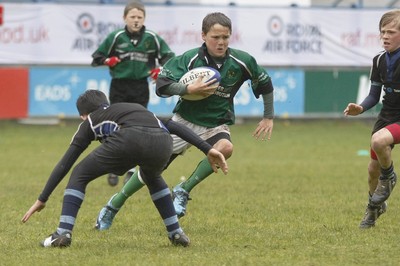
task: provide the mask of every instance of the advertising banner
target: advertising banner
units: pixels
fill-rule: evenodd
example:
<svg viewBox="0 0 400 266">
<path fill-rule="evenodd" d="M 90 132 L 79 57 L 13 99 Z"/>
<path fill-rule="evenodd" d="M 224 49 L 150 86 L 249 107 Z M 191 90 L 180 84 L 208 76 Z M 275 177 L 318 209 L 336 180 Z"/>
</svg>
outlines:
<svg viewBox="0 0 400 266">
<path fill-rule="evenodd" d="M 68 117 L 79 117 L 75 103 L 80 94 L 89 89 L 101 90 L 108 96 L 109 92 L 110 76 L 106 67 L 93 68 L 89 67 L 32 67 L 29 75 L 30 79 L 29 88 L 29 117 L 45 116 Z M 291 115 L 295 116 L 303 114 L 304 106 L 304 73 L 299 70 L 267 70 L 273 80 L 275 89 L 274 94 L 275 113 L 278 115 Z M 261 97 L 257 100 L 253 94 L 249 83 L 245 83 L 239 91 L 235 98 L 235 110 L 237 116 L 252 117 L 262 117 L 264 108 Z M 160 116 L 171 116 L 174 107 L 179 98 L 178 96 L 166 98 L 158 97 L 155 93 L 155 86 L 154 82 L 150 82 L 149 88 L 150 92 L 149 110 Z"/>
<path fill-rule="evenodd" d="M 276 115 L 281 116 L 300 116 L 304 115 L 304 82 L 304 72 L 300 70 L 280 69 L 279 70 L 267 69 L 267 70 L 273 81 L 274 87 L 274 110 Z M 235 113 L 237 117 L 262 117 L 264 109 L 262 98 L 257 99 L 254 95 L 249 81 L 242 85 L 234 99 Z M 179 98 L 175 96 L 168 98 L 160 98 L 155 93 L 155 88 L 154 84 L 150 86 L 150 96 L 149 109 L 158 115 L 167 116 L 171 115 L 174 107 Z"/>
<path fill-rule="evenodd" d="M 29 100 L 29 116 L 48 116 L 69 117 L 80 117 L 76 108 L 76 100 L 85 90 L 89 89 L 102 90 L 107 96 L 109 91 L 109 76 L 107 68 L 101 68 L 77 67 L 73 68 L 63 67 L 33 67 L 30 69 Z"/>
<path fill-rule="evenodd" d="M 275 115 L 280 116 L 300 116 L 304 115 L 304 72 L 299 70 L 281 69 L 277 70 L 267 69 L 268 72 L 271 77 L 274 87 L 274 107 Z M 243 85 L 234 99 L 235 105 L 235 112 L 237 116 L 252 117 L 262 117 L 264 108 L 262 98 L 256 99 L 251 89 L 250 82 L 248 82 Z"/>
<path fill-rule="evenodd" d="M 177 54 L 202 45 L 201 26 L 204 16 L 213 11 L 223 12 L 231 18 L 233 26 L 230 42 L 230 46 L 248 52 L 256 58 L 259 64 L 266 66 L 360 66 L 365 67 L 370 65 L 372 57 L 382 49 L 379 38 L 378 22 L 385 10 L 355 9 L 282 8 L 220 7 L 216 10 L 209 7 L 177 6 L 146 6 L 146 27 L 160 34 Z M 122 19 L 124 6 L 118 5 L 13 4 L 5 3 L 0 5 L 2 12 L 2 25 L 0 29 L 0 64 L 53 64 L 90 65 L 91 55 L 102 41 L 110 32 L 125 27 Z"/>
</svg>

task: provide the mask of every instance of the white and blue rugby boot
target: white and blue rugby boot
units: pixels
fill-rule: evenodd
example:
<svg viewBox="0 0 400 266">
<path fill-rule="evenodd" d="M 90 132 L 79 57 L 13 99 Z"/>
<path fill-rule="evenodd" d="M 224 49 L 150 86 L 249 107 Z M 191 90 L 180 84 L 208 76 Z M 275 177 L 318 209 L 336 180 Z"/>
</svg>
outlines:
<svg viewBox="0 0 400 266">
<path fill-rule="evenodd" d="M 116 214 L 118 213 L 119 209 L 112 207 L 111 203 L 112 199 L 118 194 L 114 194 L 108 202 L 107 205 L 102 208 L 96 220 L 95 230 L 96 229 L 100 231 L 101 231 L 109 229 L 111 226 Z"/>
<path fill-rule="evenodd" d="M 179 184 L 173 188 L 172 193 L 173 203 L 176 213 L 178 217 L 179 218 L 183 217 L 186 213 L 186 208 L 188 200 L 191 200 L 191 198 L 189 198 L 189 194 L 186 190 L 181 187 L 182 183 Z"/>
</svg>

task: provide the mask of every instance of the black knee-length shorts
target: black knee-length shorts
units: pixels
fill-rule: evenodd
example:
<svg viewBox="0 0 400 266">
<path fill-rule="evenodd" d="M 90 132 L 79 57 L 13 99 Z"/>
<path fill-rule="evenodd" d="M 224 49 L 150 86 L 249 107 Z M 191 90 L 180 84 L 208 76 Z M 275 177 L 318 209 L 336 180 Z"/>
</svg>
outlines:
<svg viewBox="0 0 400 266">
<path fill-rule="evenodd" d="M 111 135 L 100 146 L 95 149 L 76 166 L 72 172 L 69 185 L 75 186 L 74 183 L 78 182 L 81 186 L 83 182 L 86 184 L 92 180 L 102 175 L 109 173 L 114 173 L 118 175 L 122 175 L 130 169 L 138 165 L 140 166 L 143 178 L 155 178 L 160 177 L 172 153 L 172 139 L 169 133 L 165 129 L 159 128 L 135 127 L 122 128 Z"/>
</svg>

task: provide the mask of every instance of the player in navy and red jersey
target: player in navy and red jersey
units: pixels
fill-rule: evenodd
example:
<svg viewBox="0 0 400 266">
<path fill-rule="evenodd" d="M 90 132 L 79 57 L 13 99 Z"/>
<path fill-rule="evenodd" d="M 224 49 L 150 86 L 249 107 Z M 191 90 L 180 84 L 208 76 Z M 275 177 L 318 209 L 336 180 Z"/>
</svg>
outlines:
<svg viewBox="0 0 400 266">
<path fill-rule="evenodd" d="M 175 55 L 163 39 L 159 35 L 145 27 L 145 8 L 143 4 L 139 2 L 129 2 L 124 9 L 123 18 L 126 25 L 124 29 L 119 29 L 109 34 L 93 54 L 92 66 L 100 66 L 105 65 L 109 67 L 110 73 L 112 78 L 110 86 L 109 99 L 111 104 L 122 102 L 138 103 L 147 108 L 149 100 L 149 87 L 148 78 L 156 79 L 162 65 Z M 108 181 L 111 186 L 118 185 L 119 178 L 115 173 L 111 173 L 108 177 Z M 124 182 L 131 176 L 135 169 L 130 169 Z"/>
<path fill-rule="evenodd" d="M 79 209 L 84 199 L 87 184 L 100 176 L 110 172 L 120 174 L 137 165 L 140 166 L 140 176 L 147 186 L 151 197 L 163 220 L 167 230 L 170 241 L 175 245 L 188 246 L 190 242 L 178 223 L 178 218 L 174 209 L 170 191 L 161 175 L 172 153 L 172 140 L 170 133 L 181 135 L 204 152 L 208 157 L 216 172 L 219 166 L 225 174 L 227 170 L 227 166 L 223 155 L 201 139 L 189 129 L 182 125 L 171 120 L 160 121 L 155 115 L 139 104 L 125 103 L 120 103 L 109 106 L 106 95 L 100 91 L 88 90 L 77 99 L 77 107 L 83 121 L 79 126 L 65 154 L 55 167 L 38 199 L 22 218 L 22 222 L 26 222 L 32 214 L 43 209 L 51 194 L 57 186 L 69 171 L 80 155 L 89 145 L 93 140 L 99 140 L 102 144 L 94 150 L 74 167 L 65 191 L 61 215 L 59 225 L 56 231 L 42 242 L 43 247 L 64 247 L 70 245 L 72 232 Z"/>
<path fill-rule="evenodd" d="M 229 158 L 233 152 L 233 145 L 231 141 L 229 125 L 235 124 L 234 97 L 245 82 L 250 79 L 253 94 L 257 98 L 263 98 L 264 112 L 263 117 L 255 128 L 253 135 L 256 139 L 266 140 L 271 138 L 273 127 L 274 108 L 273 99 L 273 87 L 271 79 L 266 70 L 258 64 L 254 57 L 246 52 L 229 47 L 229 42 L 232 32 L 232 22 L 224 13 L 216 12 L 205 16 L 202 23 L 202 33 L 203 45 L 185 52 L 181 55 L 171 58 L 164 66 L 157 80 L 157 95 L 164 97 L 175 95 L 200 94 L 209 96 L 199 101 L 191 101 L 181 98 L 175 106 L 173 120 L 184 124 L 224 154 L 225 158 Z M 213 172 L 207 160 L 203 159 L 191 175 L 183 182 L 176 185 L 173 189 L 174 205 L 179 218 L 185 215 L 190 192 Z M 125 185 L 122 191 L 112 196 L 97 218 L 99 230 L 108 229 L 111 225 L 116 212 L 120 209 L 127 199 L 142 187 L 143 184 L 135 173 Z M 221 75 L 221 80 L 218 87 L 212 85 L 215 81 L 204 82 L 200 79 L 190 85 L 179 83 L 179 79 L 192 68 L 207 66 L 217 69 Z M 190 145 L 180 138 L 174 136 L 174 150 L 170 162 L 174 160 L 179 154 L 183 154 Z"/>
<path fill-rule="evenodd" d="M 382 90 L 384 91 L 383 101 L 383 105 L 372 131 L 370 156 L 371 158 L 368 167 L 369 200 L 365 214 L 360 224 L 360 228 L 369 228 L 374 226 L 378 217 L 386 211 L 387 205 L 386 201 L 389 197 L 397 181 L 397 176 L 394 170 L 391 152 L 395 144 L 400 143 L 400 19 L 400 10 L 392 10 L 384 14 L 381 18 L 379 23 L 380 37 L 383 44 L 384 51 L 375 56 L 373 59 L 370 78 L 371 84 L 369 95 L 365 98 L 361 104 L 349 103 L 344 112 L 345 115 L 356 116 L 370 109 L 379 102 Z"/>
</svg>

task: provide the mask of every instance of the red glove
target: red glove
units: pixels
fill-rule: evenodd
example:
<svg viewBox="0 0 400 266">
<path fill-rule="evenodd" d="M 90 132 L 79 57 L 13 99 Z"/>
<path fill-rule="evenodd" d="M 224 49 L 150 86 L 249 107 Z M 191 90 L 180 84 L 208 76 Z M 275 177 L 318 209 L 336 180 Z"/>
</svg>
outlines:
<svg viewBox="0 0 400 266">
<path fill-rule="evenodd" d="M 153 80 L 157 80 L 158 76 L 161 71 L 161 67 L 157 68 L 155 68 L 150 71 L 150 76 Z"/>
<path fill-rule="evenodd" d="M 110 67 L 113 67 L 121 61 L 118 57 L 114 56 L 110 58 L 107 58 L 104 62 L 104 64 Z"/>
</svg>

